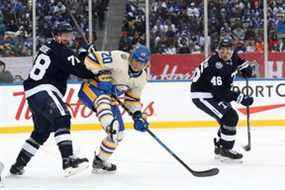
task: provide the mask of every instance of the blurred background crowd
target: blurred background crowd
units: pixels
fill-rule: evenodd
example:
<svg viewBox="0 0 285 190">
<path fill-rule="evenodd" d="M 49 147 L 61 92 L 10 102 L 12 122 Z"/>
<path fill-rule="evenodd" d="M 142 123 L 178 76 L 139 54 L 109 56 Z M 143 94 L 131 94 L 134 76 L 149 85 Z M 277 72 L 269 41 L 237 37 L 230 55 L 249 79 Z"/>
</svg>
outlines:
<svg viewBox="0 0 285 190">
<path fill-rule="evenodd" d="M 203 0 L 153 0 L 151 4 L 150 27 L 151 48 L 153 53 L 169 54 L 186 53 L 199 53 L 203 52 L 205 39 L 204 38 L 204 23 Z M 220 38 L 226 36 L 231 36 L 234 40 L 237 50 L 243 52 L 263 52 L 263 9 L 262 0 L 209 0 L 208 26 L 210 46 L 211 50 L 215 49 Z M 139 42 L 144 43 L 145 39 L 145 24 L 144 9 L 140 9 L 133 1 L 129 1 L 126 10 L 126 17 L 124 25 L 122 29 L 121 40 L 119 47 L 124 50 L 129 49 L 135 44 Z M 281 0 L 268 0 L 268 29 L 269 51 L 285 51 L 285 1 Z"/>
<path fill-rule="evenodd" d="M 182 53 L 198 53 L 203 52 L 204 45 L 203 10 L 203 1 L 199 0 L 152 0 L 151 3 L 150 27 L 151 49 L 153 53 L 171 54 Z M 208 25 L 210 46 L 211 50 L 215 49 L 217 43 L 221 37 L 229 35 L 233 37 L 237 50 L 244 52 L 248 52 L 263 51 L 263 11 L 262 0 L 209 0 Z M 32 0 L 0 0 L 0 56 L 27 56 L 32 54 Z M 87 35 L 88 31 L 88 0 L 83 0 L 79 3 L 75 0 L 37 0 L 37 38 L 39 46 L 51 37 L 50 29 L 55 22 L 64 20 L 74 24 L 70 12 L 74 16 L 80 30 L 75 29 L 76 42 L 74 48 L 78 48 L 84 42 L 82 34 Z M 121 50 L 130 51 L 132 47 L 138 43 L 144 44 L 146 39 L 145 30 L 145 11 L 143 7 L 138 7 L 136 0 L 128 0 L 126 6 L 125 20 L 122 27 L 121 38 L 118 45 Z M 269 0 L 268 5 L 268 23 L 269 51 L 285 51 L 285 1 L 279 0 Z M 95 30 L 102 30 L 105 18 L 105 12 L 107 11 L 109 0 L 94 0 L 95 5 L 93 11 L 98 25 Z"/>
<path fill-rule="evenodd" d="M 32 45 L 33 41 L 32 36 L 32 0 L 0 0 L 0 56 L 32 56 Z M 79 48 L 84 42 L 83 35 L 87 36 L 88 32 L 88 7 L 88 0 L 81 0 L 79 4 L 77 0 L 37 0 L 37 6 L 36 10 L 37 20 L 37 36 L 38 46 L 51 38 L 51 29 L 55 22 L 66 21 L 72 24 L 75 29 L 75 48 Z M 105 17 L 105 12 L 107 11 L 109 0 L 93 0 L 94 7 L 93 10 L 95 30 L 102 30 L 103 28 Z M 77 22 L 76 25 L 73 21 L 72 15 Z M 93 33 L 96 39 L 96 32 Z"/>
</svg>

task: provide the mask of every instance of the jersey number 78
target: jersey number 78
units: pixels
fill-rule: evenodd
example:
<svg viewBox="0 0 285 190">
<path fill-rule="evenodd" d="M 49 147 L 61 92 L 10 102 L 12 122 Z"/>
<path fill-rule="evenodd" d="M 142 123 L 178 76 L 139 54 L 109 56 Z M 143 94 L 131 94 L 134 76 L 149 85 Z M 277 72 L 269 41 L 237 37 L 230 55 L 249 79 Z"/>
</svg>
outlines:
<svg viewBox="0 0 285 190">
<path fill-rule="evenodd" d="M 36 59 L 32 69 L 30 73 L 30 78 L 36 81 L 41 80 L 44 76 L 51 62 L 50 57 L 47 55 L 43 54 L 39 54 Z"/>
</svg>

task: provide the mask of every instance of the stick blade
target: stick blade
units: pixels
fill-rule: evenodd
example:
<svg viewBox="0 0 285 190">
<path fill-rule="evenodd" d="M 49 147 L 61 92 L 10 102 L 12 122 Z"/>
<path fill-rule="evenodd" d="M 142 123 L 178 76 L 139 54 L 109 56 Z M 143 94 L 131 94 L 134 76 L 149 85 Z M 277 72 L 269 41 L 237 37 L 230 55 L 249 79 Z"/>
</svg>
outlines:
<svg viewBox="0 0 285 190">
<path fill-rule="evenodd" d="M 249 145 L 247 145 L 243 147 L 245 149 L 243 150 L 250 151 L 251 150 L 251 146 Z"/>
<path fill-rule="evenodd" d="M 191 173 L 196 177 L 209 177 L 217 175 L 219 173 L 219 169 L 217 168 L 213 168 L 208 170 L 202 171 L 192 171 Z"/>
</svg>

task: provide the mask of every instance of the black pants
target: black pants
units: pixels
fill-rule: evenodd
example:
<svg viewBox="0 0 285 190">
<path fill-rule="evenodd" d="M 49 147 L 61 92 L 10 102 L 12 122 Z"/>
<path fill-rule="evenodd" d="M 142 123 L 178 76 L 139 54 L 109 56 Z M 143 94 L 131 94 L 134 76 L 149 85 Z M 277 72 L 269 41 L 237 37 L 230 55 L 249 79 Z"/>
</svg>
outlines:
<svg viewBox="0 0 285 190">
<path fill-rule="evenodd" d="M 50 92 L 42 91 L 32 96 L 27 99 L 30 110 L 31 110 L 34 124 L 34 130 L 39 132 L 42 133 L 48 133 L 56 131 L 58 127 L 57 124 L 57 120 L 62 117 L 66 117 L 70 118 L 71 117 L 66 105 L 65 104 L 61 98 L 54 92 Z"/>
<path fill-rule="evenodd" d="M 230 103 L 218 101 L 212 98 L 202 99 L 204 98 L 194 98 L 196 99 L 192 99 L 193 103 L 200 109 L 212 117 L 215 118 L 220 125 L 220 127 L 218 131 L 218 136 L 220 137 L 219 142 L 224 148 L 228 149 L 232 149 L 234 145 L 236 132 L 236 126 L 238 122 L 238 116 L 237 112 L 233 109 Z"/>
<path fill-rule="evenodd" d="M 31 111 L 34 124 L 34 128 L 31 135 L 29 139 L 26 140 L 17 158 L 15 166 L 26 166 L 27 164 L 36 153 L 40 146 L 44 144 L 49 137 L 51 132 L 55 132 L 54 136 L 58 146 L 63 159 L 73 155 L 72 141 L 70 135 L 70 120 L 71 116 L 65 104 L 61 98 L 55 92 L 49 91 L 42 91 L 27 98 L 29 107 Z"/>
<path fill-rule="evenodd" d="M 221 124 L 221 120 L 226 113 L 231 109 L 233 109 L 230 103 L 223 102 L 219 102 L 212 98 L 207 99 L 199 98 L 201 99 L 196 98 L 191 100 L 193 101 L 193 103 L 200 109 L 212 117 L 216 119 L 219 124 Z"/>
</svg>

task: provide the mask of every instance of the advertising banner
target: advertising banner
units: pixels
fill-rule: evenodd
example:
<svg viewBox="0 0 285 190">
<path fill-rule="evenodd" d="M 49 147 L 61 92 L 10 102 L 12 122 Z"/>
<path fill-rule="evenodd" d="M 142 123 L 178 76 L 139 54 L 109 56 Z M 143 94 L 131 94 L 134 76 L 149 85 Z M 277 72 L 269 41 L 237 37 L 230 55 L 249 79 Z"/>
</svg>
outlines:
<svg viewBox="0 0 285 190">
<path fill-rule="evenodd" d="M 216 122 L 204 113 L 195 107 L 191 100 L 190 86 L 191 82 L 151 82 L 147 84 L 142 96 L 143 108 L 143 112 L 147 114 L 149 120 L 152 128 L 183 127 L 217 126 Z M 255 97 L 255 101 L 250 110 L 252 126 L 285 126 L 285 80 L 251 80 L 250 83 L 249 93 Z M 32 122 L 31 114 L 28 107 L 21 84 L 16 86 L 1 86 L 0 101 L 0 132 L 16 132 L 31 130 Z M 83 130 L 92 129 L 99 129 L 100 126 L 95 113 L 90 110 L 78 100 L 77 93 L 81 84 L 70 84 L 64 99 L 69 108 L 72 118 L 73 129 Z M 231 104 L 238 110 L 240 118 L 240 125 L 244 125 L 246 118 L 246 110 L 244 106 L 233 103 Z M 234 87 L 237 90 L 246 91 L 245 85 L 245 81 L 236 81 Z M 131 127 L 131 118 L 125 113 L 123 113 L 125 122 L 127 123 L 127 127 Z"/>
<path fill-rule="evenodd" d="M 204 60 L 204 55 L 200 54 L 193 54 L 189 55 L 185 54 L 177 55 L 164 55 L 156 54 L 152 56 L 151 60 L 150 79 L 153 80 L 187 80 L 191 78 L 192 73 L 197 66 Z M 275 53 L 271 52 L 269 55 L 269 60 L 266 68 L 265 69 L 263 53 L 246 53 L 240 54 L 240 56 L 250 61 L 257 60 L 257 66 L 256 66 L 258 77 L 276 78 L 280 78 L 285 77 L 285 53 Z"/>
</svg>

